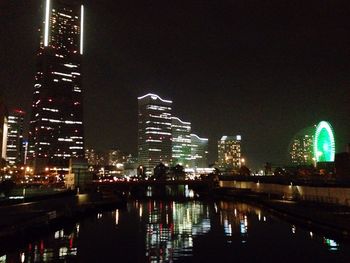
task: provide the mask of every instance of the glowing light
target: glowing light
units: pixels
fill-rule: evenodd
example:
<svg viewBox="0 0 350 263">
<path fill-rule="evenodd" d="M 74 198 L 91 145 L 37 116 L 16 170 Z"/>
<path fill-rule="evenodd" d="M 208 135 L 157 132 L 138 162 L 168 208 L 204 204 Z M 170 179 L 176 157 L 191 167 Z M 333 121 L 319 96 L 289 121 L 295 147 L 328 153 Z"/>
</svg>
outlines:
<svg viewBox="0 0 350 263">
<path fill-rule="evenodd" d="M 183 121 L 177 117 L 172 117 L 172 119 L 176 119 L 177 120 L 183 124 L 191 125 L 190 124 L 192 123 Z"/>
<path fill-rule="evenodd" d="M 332 162 L 334 161 L 335 153 L 335 142 L 334 133 L 330 123 L 329 123 L 325 121 L 322 121 L 317 125 L 314 138 L 314 157 L 317 163 L 318 162 Z"/>
<path fill-rule="evenodd" d="M 44 46 L 48 46 L 49 40 L 49 27 L 50 11 L 50 0 L 46 0 L 46 4 L 45 17 L 45 24 L 44 41 Z"/>
<path fill-rule="evenodd" d="M 146 97 L 150 97 L 154 100 L 158 99 L 164 102 L 168 103 L 172 103 L 172 101 L 170 100 L 165 100 L 161 98 L 157 95 L 155 94 L 149 93 L 145 95 L 137 98 L 139 99 L 137 100 L 140 100 Z"/>
<path fill-rule="evenodd" d="M 81 5 L 81 26 L 80 41 L 80 53 L 82 56 L 83 52 L 83 43 L 84 27 L 84 7 L 85 6 Z"/>
<path fill-rule="evenodd" d="M 206 138 L 201 138 L 197 135 L 195 134 L 190 134 L 190 136 L 196 137 L 198 140 L 207 141 L 209 140 Z"/>
</svg>

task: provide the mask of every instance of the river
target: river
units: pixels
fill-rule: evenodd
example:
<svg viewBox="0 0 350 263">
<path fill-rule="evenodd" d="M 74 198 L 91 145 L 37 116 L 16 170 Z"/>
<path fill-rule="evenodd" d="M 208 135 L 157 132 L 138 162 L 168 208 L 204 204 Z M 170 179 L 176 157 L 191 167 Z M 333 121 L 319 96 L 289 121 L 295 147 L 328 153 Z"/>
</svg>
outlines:
<svg viewBox="0 0 350 263">
<path fill-rule="evenodd" d="M 181 202 L 174 201 L 145 200 L 141 201 L 128 201 L 127 208 L 98 213 L 73 224 L 68 225 L 18 247 L 14 247 L 0 254 L 0 263 L 25 262 L 197 262 L 330 262 L 350 262 L 350 244 L 335 240 L 281 220 L 273 216 L 264 210 L 242 202 L 224 201 L 215 202 L 190 200 Z"/>
</svg>

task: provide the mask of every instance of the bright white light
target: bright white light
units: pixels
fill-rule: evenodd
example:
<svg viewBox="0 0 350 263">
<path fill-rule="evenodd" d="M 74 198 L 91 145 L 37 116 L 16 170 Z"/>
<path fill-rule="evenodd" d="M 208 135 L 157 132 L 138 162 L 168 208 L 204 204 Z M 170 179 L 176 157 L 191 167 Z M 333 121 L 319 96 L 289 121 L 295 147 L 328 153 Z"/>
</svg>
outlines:
<svg viewBox="0 0 350 263">
<path fill-rule="evenodd" d="M 177 117 L 173 117 L 171 118 L 177 120 L 183 124 L 191 125 L 191 123 L 189 122 L 183 121 L 179 118 Z"/>
<path fill-rule="evenodd" d="M 46 4 L 45 17 L 45 24 L 44 41 L 44 46 L 48 46 L 49 38 L 49 27 L 50 11 L 50 0 L 46 0 Z"/>
<path fill-rule="evenodd" d="M 168 103 L 172 103 L 172 101 L 170 100 L 164 100 L 157 95 L 155 94 L 150 93 L 145 95 L 137 98 L 140 100 L 143 99 L 143 98 L 151 96 L 151 98 L 155 100 L 156 99 L 158 99 L 164 102 Z"/>
<path fill-rule="evenodd" d="M 196 137 L 198 139 L 204 141 L 208 141 L 208 139 L 206 138 L 200 138 L 198 135 L 194 134 L 190 134 L 190 136 Z"/>
<path fill-rule="evenodd" d="M 80 54 L 83 54 L 83 43 L 84 27 L 84 7 L 85 6 L 81 5 L 81 27 L 80 42 Z"/>
</svg>

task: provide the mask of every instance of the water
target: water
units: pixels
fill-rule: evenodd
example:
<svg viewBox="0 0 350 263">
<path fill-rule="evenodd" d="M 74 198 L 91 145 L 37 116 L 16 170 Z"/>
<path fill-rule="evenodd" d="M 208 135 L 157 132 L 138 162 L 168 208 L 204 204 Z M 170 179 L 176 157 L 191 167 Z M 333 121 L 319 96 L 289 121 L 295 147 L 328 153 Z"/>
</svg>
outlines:
<svg viewBox="0 0 350 263">
<path fill-rule="evenodd" d="M 350 244 L 329 238 L 280 220 L 272 216 L 262 209 L 239 202 L 210 202 L 190 201 L 186 202 L 160 201 L 130 201 L 125 209 L 99 213 L 76 223 L 53 232 L 47 236 L 28 243 L 22 247 L 0 254 L 0 263 L 11 262 L 298 262 L 324 262 L 328 261 L 337 262 L 350 262 Z"/>
</svg>

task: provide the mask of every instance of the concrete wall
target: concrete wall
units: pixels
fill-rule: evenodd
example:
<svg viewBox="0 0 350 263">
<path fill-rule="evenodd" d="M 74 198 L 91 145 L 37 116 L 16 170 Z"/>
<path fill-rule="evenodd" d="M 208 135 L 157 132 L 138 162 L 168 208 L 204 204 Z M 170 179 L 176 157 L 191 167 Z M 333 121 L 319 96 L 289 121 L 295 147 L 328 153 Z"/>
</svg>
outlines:
<svg viewBox="0 0 350 263">
<path fill-rule="evenodd" d="M 261 193 L 267 193 L 280 195 L 287 199 L 292 199 L 306 200 L 325 203 L 339 204 L 344 205 L 350 206 L 350 188 L 338 187 L 322 187 L 300 186 L 291 184 L 289 185 L 263 183 L 259 183 L 242 181 L 220 181 L 220 187 L 225 187 L 241 189 L 249 189 L 254 192 Z"/>
</svg>

